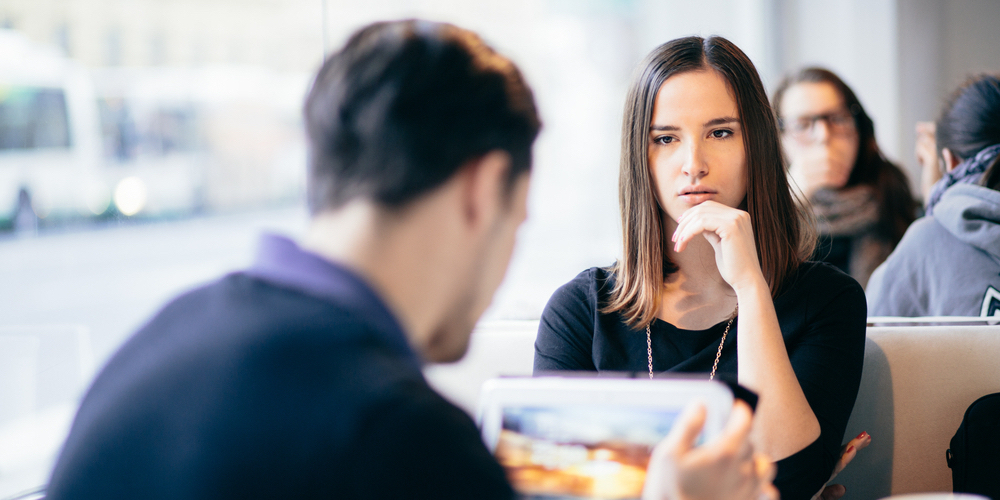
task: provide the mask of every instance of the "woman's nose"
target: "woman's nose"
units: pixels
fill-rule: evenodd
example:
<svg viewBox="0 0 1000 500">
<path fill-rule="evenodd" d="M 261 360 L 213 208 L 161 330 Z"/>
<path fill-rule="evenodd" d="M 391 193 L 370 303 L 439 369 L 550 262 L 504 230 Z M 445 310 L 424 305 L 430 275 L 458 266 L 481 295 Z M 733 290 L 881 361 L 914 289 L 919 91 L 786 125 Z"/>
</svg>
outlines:
<svg viewBox="0 0 1000 500">
<path fill-rule="evenodd" d="M 818 119 L 813 122 L 812 129 L 812 135 L 814 140 L 818 142 L 826 142 L 830 135 L 830 131 L 828 122 L 824 119 Z"/>
<path fill-rule="evenodd" d="M 695 180 L 699 179 L 708 173 L 708 167 L 704 159 L 701 149 L 695 143 L 688 146 L 687 157 L 682 168 L 682 173 L 687 176 Z"/>
</svg>

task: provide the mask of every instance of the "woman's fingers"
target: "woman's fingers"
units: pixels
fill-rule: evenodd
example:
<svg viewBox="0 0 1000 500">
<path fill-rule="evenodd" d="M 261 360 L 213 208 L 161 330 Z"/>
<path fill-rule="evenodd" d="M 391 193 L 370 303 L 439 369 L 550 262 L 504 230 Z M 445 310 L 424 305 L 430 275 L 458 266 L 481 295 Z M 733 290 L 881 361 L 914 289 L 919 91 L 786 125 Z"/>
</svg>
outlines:
<svg viewBox="0 0 1000 500">
<path fill-rule="evenodd" d="M 683 252 L 691 241 L 699 237 L 705 238 L 715 251 L 715 260 L 723 279 L 732 286 L 736 287 L 740 284 L 751 283 L 760 278 L 759 264 L 750 215 L 745 211 L 729 207 L 713 201 L 707 201 L 688 210 L 680 217 L 672 238 L 675 252 Z"/>
<path fill-rule="evenodd" d="M 833 475 L 831 479 L 837 475 L 841 471 L 854 459 L 858 451 L 868 446 L 871 442 L 871 437 L 867 432 L 863 432 L 843 446 L 842 454 L 835 467 Z"/>
<path fill-rule="evenodd" d="M 867 432 L 862 432 L 857 436 L 842 447 L 842 454 L 835 466 L 827 485 L 814 496 L 812 500 L 837 500 L 845 494 L 846 489 L 843 485 L 837 484 L 829 484 L 855 457 L 858 451 L 868 446 L 871 442 L 872 438 Z"/>
<path fill-rule="evenodd" d="M 679 218 L 677 227 L 670 239 L 675 243 L 674 252 L 680 252 L 684 250 L 692 239 L 704 233 L 713 233 L 721 237 L 734 232 L 735 227 L 739 222 L 739 215 L 742 211 L 728 207 L 715 202 L 707 201 L 688 210 Z"/>
<path fill-rule="evenodd" d="M 870 445 L 872 441 L 872 437 L 866 432 L 862 432 L 859 436 L 854 439 L 856 440 L 860 440 L 860 442 L 856 444 L 856 450 L 860 450 L 865 448 Z"/>
<path fill-rule="evenodd" d="M 837 500 L 845 495 L 846 491 L 846 487 L 840 484 L 832 484 L 824 487 L 819 496 L 819 500 Z"/>
</svg>

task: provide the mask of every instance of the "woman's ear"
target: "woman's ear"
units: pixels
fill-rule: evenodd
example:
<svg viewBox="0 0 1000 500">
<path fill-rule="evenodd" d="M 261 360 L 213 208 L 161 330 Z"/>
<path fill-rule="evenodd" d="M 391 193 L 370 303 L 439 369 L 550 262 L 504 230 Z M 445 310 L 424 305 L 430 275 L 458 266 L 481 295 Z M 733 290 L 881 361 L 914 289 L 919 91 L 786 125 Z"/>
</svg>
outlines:
<svg viewBox="0 0 1000 500">
<path fill-rule="evenodd" d="M 951 172 L 961 163 L 961 159 L 955 155 L 947 148 L 942 148 L 941 153 L 945 173 Z"/>
</svg>

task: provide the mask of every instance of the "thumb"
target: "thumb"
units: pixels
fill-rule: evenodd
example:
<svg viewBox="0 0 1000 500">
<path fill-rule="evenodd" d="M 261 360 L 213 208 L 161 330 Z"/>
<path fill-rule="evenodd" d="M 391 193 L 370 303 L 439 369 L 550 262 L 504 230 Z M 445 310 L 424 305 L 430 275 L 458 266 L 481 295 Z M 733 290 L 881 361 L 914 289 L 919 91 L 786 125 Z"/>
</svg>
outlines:
<svg viewBox="0 0 1000 500">
<path fill-rule="evenodd" d="M 751 428 L 753 414 L 748 404 L 741 400 L 735 400 L 729 419 L 722 433 L 719 437 L 719 441 L 727 441 L 733 443 L 742 443 L 748 438 Z"/>
<path fill-rule="evenodd" d="M 674 453 L 683 453 L 693 448 L 706 420 L 706 409 L 703 403 L 699 402 L 695 402 L 687 406 L 680 416 L 676 420 L 673 427 L 667 437 L 664 439 L 663 444 L 666 449 Z"/>
</svg>

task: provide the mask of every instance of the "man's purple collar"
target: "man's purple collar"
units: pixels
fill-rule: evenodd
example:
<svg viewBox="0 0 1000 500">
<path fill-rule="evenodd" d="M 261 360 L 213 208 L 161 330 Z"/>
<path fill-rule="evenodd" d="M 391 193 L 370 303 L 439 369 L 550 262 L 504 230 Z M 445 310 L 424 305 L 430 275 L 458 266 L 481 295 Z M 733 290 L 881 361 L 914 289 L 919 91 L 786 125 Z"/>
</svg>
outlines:
<svg viewBox="0 0 1000 500">
<path fill-rule="evenodd" d="M 333 262 L 301 248 L 293 241 L 285 237 L 272 234 L 264 234 L 260 238 L 254 262 L 243 274 L 262 280 L 279 287 L 289 289 L 341 305 L 349 309 L 383 338 L 389 346 L 412 359 L 419 369 L 420 363 L 419 358 L 407 342 L 403 328 L 382 299 L 361 276 L 341 264 Z"/>
</svg>

